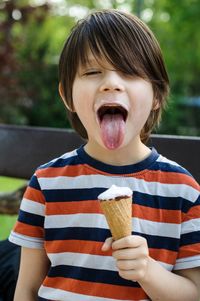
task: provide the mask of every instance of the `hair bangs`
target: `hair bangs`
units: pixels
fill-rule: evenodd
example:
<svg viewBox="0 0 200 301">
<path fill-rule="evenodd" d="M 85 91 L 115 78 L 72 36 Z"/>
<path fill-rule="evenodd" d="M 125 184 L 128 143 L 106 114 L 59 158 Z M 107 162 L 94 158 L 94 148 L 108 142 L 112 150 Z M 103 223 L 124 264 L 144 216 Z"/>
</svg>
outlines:
<svg viewBox="0 0 200 301">
<path fill-rule="evenodd" d="M 96 60 L 101 64 L 102 58 L 112 65 L 115 69 L 127 74 L 134 76 L 138 76 L 143 78 L 147 78 L 142 61 L 138 59 L 138 54 L 134 47 L 131 37 L 127 37 L 124 33 L 124 38 L 114 24 L 112 20 L 107 22 L 108 23 L 102 22 L 97 22 L 98 20 L 91 15 L 89 19 L 82 24 L 82 29 L 79 33 L 79 36 L 77 42 L 76 58 L 77 64 L 84 66 L 89 63 L 89 54 L 92 53 Z"/>
</svg>

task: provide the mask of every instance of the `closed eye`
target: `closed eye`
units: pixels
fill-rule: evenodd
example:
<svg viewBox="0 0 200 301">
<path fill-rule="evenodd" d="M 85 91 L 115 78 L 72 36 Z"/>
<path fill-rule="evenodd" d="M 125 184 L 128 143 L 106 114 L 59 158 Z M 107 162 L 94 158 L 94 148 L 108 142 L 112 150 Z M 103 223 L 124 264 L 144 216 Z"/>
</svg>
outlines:
<svg viewBox="0 0 200 301">
<path fill-rule="evenodd" d="M 101 74 L 101 71 L 95 70 L 93 71 L 88 71 L 83 74 L 86 76 L 94 75 Z"/>
</svg>

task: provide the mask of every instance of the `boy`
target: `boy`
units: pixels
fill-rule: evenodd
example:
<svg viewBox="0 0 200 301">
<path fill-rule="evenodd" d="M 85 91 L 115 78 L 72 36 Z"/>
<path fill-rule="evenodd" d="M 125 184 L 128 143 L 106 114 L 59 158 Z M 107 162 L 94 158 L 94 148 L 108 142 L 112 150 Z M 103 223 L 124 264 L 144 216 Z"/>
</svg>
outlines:
<svg viewBox="0 0 200 301">
<path fill-rule="evenodd" d="M 200 281 L 199 267 L 200 263 L 200 221 L 199 217 L 200 207 L 199 186 L 188 172 L 177 164 L 158 154 L 155 149 L 149 149 L 145 144 L 153 128 L 159 121 L 161 112 L 165 105 L 168 92 L 168 78 L 158 43 L 149 29 L 137 17 L 115 10 L 108 10 L 93 13 L 78 23 L 70 35 L 62 51 L 59 67 L 60 73 L 60 94 L 69 112 L 69 117 L 74 127 L 87 141 L 85 145 L 38 168 L 32 178 L 23 198 L 18 221 L 10 237 L 11 241 L 22 246 L 21 267 L 14 301 L 51 300 L 81 301 L 126 300 L 198 301 Z M 130 187 L 133 192 L 133 231 L 131 236 L 113 242 L 107 225 L 96 197 L 113 184 Z"/>
</svg>

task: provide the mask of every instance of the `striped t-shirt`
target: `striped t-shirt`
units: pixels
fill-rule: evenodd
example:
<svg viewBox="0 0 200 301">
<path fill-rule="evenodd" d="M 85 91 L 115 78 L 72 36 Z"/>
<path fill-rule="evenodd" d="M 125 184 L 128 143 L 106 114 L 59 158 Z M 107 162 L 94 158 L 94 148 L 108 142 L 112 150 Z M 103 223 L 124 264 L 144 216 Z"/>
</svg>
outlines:
<svg viewBox="0 0 200 301">
<path fill-rule="evenodd" d="M 113 184 L 120 186 L 128 186 L 133 192 L 133 205 L 132 230 L 134 235 L 141 235 L 147 239 L 150 255 L 169 271 L 196 267 L 200 265 L 200 189 L 198 184 L 184 168 L 160 155 L 153 149 L 148 158 L 136 164 L 125 166 L 114 166 L 102 163 L 92 158 L 84 151 L 84 146 L 64 155 L 38 168 L 31 179 L 22 201 L 18 220 L 10 236 L 10 241 L 19 245 L 31 248 L 44 248 L 50 260 L 51 266 L 38 292 L 38 300 L 89 301 L 150 300 L 138 283 L 121 278 L 118 273 L 115 261 L 110 251 L 106 252 L 100 251 L 103 243 L 107 237 L 111 236 L 104 216 L 101 210 L 97 196 Z"/>
</svg>

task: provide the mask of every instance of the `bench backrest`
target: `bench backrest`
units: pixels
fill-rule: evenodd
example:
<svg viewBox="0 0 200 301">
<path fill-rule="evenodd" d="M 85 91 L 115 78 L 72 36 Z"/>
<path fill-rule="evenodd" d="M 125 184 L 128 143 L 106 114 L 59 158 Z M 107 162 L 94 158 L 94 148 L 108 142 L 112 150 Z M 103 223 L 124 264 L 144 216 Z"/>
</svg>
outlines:
<svg viewBox="0 0 200 301">
<path fill-rule="evenodd" d="M 0 175 L 5 176 L 29 179 L 37 167 L 41 164 L 45 163 L 54 158 L 79 146 L 85 142 L 72 130 L 47 128 L 29 127 L 6 125 L 0 125 Z M 183 166 L 200 182 L 200 137 L 186 137 L 162 135 L 152 135 L 149 144 L 154 146 L 161 154 L 175 161 Z"/>
</svg>

